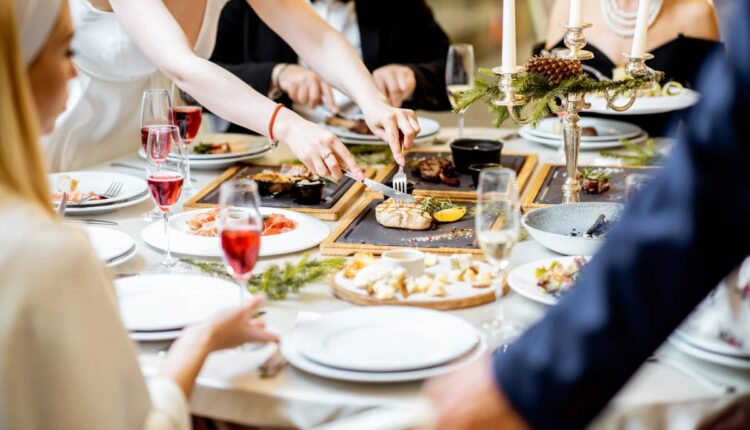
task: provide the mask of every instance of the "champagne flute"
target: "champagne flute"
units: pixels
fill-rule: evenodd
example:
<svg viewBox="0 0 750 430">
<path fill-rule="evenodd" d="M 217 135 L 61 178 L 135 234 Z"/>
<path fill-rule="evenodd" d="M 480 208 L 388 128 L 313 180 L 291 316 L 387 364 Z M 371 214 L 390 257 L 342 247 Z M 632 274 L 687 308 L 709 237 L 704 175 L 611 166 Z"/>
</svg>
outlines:
<svg viewBox="0 0 750 430">
<path fill-rule="evenodd" d="M 183 159 L 169 159 L 168 156 L 171 148 L 175 145 L 182 146 L 179 130 L 176 126 L 150 126 L 148 133 L 146 154 L 148 159 L 146 170 L 146 176 L 152 199 L 163 215 L 164 231 L 166 242 L 166 249 L 165 256 L 161 263 L 162 268 L 171 273 L 177 261 L 171 255 L 169 227 L 169 218 L 173 205 L 179 200 L 185 177 L 185 171 Z"/>
<path fill-rule="evenodd" d="M 454 109 L 463 94 L 472 88 L 474 77 L 474 53 L 473 46 L 469 44 L 453 44 L 449 48 L 446 65 L 446 84 L 449 102 Z M 458 112 L 458 120 L 459 138 L 463 138 L 464 120 L 465 109 Z"/>
<path fill-rule="evenodd" d="M 151 89 L 143 91 L 142 100 L 140 124 L 140 137 L 143 150 L 147 151 L 147 143 L 149 135 L 149 128 L 155 126 L 164 126 L 173 125 L 172 106 L 171 97 L 169 91 L 165 89 Z M 153 210 L 143 214 L 144 221 L 151 221 L 161 217 L 161 212 L 157 206 Z"/>
<path fill-rule="evenodd" d="M 520 224 L 519 198 L 516 182 L 516 175 L 513 170 L 505 168 L 491 168 L 481 170 L 479 177 L 475 230 L 478 242 L 489 264 L 498 272 L 499 284 L 496 289 L 497 311 L 495 318 L 484 323 L 482 327 L 486 330 L 488 335 L 498 340 L 497 346 L 506 346 L 519 334 L 520 330 L 518 325 L 505 319 L 503 314 L 502 303 L 502 293 L 511 252 L 514 245 L 518 239 Z"/>
<path fill-rule="evenodd" d="M 240 304 L 243 304 L 246 294 L 246 284 L 258 259 L 263 228 L 263 218 L 260 212 L 260 202 L 257 183 L 251 180 L 233 180 L 221 185 L 219 198 L 220 204 L 219 227 L 223 258 L 228 271 L 236 281 L 240 289 Z"/>
<path fill-rule="evenodd" d="M 178 126 L 183 140 L 186 146 L 189 146 L 199 131 L 202 120 L 202 108 L 196 100 L 188 94 L 184 92 L 174 83 L 172 86 L 172 96 L 174 103 L 172 110 L 174 124 Z M 186 181 L 184 187 L 185 191 L 190 194 L 194 192 L 196 188 L 192 187 L 190 171 L 189 152 L 187 148 L 183 156 L 185 160 L 186 168 Z"/>
</svg>

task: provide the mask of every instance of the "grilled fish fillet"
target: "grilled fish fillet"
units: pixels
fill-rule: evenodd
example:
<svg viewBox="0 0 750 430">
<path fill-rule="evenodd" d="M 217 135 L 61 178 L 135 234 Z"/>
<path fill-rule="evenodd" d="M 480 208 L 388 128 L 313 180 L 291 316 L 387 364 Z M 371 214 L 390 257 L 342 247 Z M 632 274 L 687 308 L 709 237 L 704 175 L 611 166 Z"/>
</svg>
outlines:
<svg viewBox="0 0 750 430">
<path fill-rule="evenodd" d="M 419 203 L 400 202 L 393 199 L 389 199 L 375 207 L 376 215 L 376 220 L 382 225 L 386 227 L 413 230 L 425 230 L 430 228 L 432 224 L 432 218 L 428 213 L 424 211 Z"/>
</svg>

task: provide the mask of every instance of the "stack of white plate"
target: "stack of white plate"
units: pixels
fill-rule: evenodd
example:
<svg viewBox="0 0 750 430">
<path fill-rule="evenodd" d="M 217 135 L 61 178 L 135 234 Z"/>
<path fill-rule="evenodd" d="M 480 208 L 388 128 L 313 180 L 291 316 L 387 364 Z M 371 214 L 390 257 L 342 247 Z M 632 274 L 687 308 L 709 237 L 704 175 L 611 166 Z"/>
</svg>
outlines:
<svg viewBox="0 0 750 430">
<path fill-rule="evenodd" d="M 584 128 L 591 127 L 597 130 L 597 136 L 581 136 L 581 150 L 600 150 L 621 147 L 623 138 L 637 144 L 643 142 L 649 137 L 639 126 L 621 121 L 598 118 L 581 118 L 579 124 Z M 544 118 L 536 126 L 526 125 L 519 129 L 519 135 L 526 140 L 555 148 L 563 147 L 563 125 L 561 120 L 557 118 Z"/>
<path fill-rule="evenodd" d="M 373 135 L 366 135 L 355 133 L 347 129 L 328 125 L 322 122 L 319 125 L 328 129 L 339 137 L 344 144 L 377 145 L 385 145 L 387 144 L 378 137 Z M 421 143 L 432 140 L 436 137 L 440 130 L 440 126 L 438 122 L 432 119 L 419 116 L 418 120 L 421 130 L 415 140 L 415 143 Z"/>
<path fill-rule="evenodd" d="M 108 267 L 116 266 L 130 260 L 137 252 L 137 244 L 130 236 L 123 232 L 109 228 L 88 226 L 82 228 L 87 234 L 96 254 L 103 263 Z"/>
<path fill-rule="evenodd" d="M 683 88 L 678 95 L 664 96 L 643 96 L 637 98 L 631 108 L 623 112 L 616 112 L 607 108 L 607 102 L 605 98 L 601 96 L 592 95 L 587 97 L 586 101 L 590 103 L 591 107 L 585 111 L 611 115 L 643 115 L 665 113 L 685 109 L 692 106 L 698 102 L 700 98 L 700 94 L 688 88 Z M 624 96 L 620 96 L 615 101 L 615 105 L 624 105 L 629 99 Z"/>
<path fill-rule="evenodd" d="M 676 330 L 669 340 L 674 346 L 681 351 L 696 358 L 716 364 L 743 369 L 750 369 L 750 351 L 731 344 L 717 337 L 713 337 L 695 330 L 691 330 L 689 325 Z"/>
<path fill-rule="evenodd" d="M 122 183 L 122 189 L 115 197 L 100 200 L 85 201 L 79 204 L 68 202 L 65 215 L 78 215 L 104 213 L 138 204 L 150 198 L 146 181 L 139 177 L 118 173 L 94 171 L 73 171 L 48 175 L 50 187 L 53 193 L 57 193 L 68 190 L 67 185 L 71 179 L 78 181 L 76 190 L 84 195 L 90 192 L 97 194 L 105 193 L 112 183 Z M 53 203 L 57 205 L 58 201 Z"/>
<path fill-rule="evenodd" d="M 281 351 L 292 365 L 308 373 L 331 379 L 358 382 L 380 383 L 401 382 L 425 379 L 452 371 L 476 360 L 488 349 L 474 327 L 460 318 L 436 311 L 410 307 L 384 307 L 357 308 L 329 313 L 315 320 L 298 326 L 291 335 L 282 339 Z"/>
<path fill-rule="evenodd" d="M 255 158 L 262 156 L 272 149 L 271 143 L 268 139 L 258 136 L 243 134 L 221 133 L 205 133 L 197 136 L 188 148 L 190 167 L 193 169 L 200 169 L 211 170 L 228 168 L 238 162 Z M 194 148 L 201 143 L 228 143 L 231 142 L 237 146 L 244 145 L 244 150 L 226 154 L 198 154 L 194 152 Z M 139 151 L 139 157 L 146 159 L 145 151 L 141 148 Z M 168 158 L 172 159 L 176 159 L 179 155 L 173 151 Z"/>
<path fill-rule="evenodd" d="M 238 306 L 240 302 L 241 293 L 237 285 L 228 281 L 212 277 L 184 274 L 156 274 L 129 277 L 116 280 L 115 285 L 118 301 L 123 322 L 133 339 L 143 341 L 154 341 L 176 339 L 184 327 L 209 319 L 220 311 Z"/>
</svg>

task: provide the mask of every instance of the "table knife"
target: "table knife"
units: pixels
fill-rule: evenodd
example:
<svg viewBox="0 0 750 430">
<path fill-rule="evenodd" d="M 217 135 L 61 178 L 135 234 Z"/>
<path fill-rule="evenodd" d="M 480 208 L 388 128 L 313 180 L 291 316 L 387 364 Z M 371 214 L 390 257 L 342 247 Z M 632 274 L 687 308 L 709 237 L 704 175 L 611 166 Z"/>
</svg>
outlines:
<svg viewBox="0 0 750 430">
<path fill-rule="evenodd" d="M 360 181 L 350 173 L 346 172 L 344 175 L 358 182 L 362 183 L 369 188 L 370 188 L 383 194 L 384 195 L 397 200 L 409 202 L 417 202 L 416 198 L 410 195 L 403 193 L 401 193 L 390 187 L 367 178 Z"/>
</svg>

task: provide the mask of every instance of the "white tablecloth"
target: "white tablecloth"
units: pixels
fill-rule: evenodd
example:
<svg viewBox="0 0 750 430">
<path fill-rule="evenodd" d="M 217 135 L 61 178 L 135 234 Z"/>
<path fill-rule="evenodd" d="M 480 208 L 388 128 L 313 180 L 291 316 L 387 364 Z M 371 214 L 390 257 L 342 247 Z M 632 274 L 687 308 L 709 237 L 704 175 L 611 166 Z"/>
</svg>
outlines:
<svg viewBox="0 0 750 430">
<path fill-rule="evenodd" d="M 239 354 L 234 352 L 213 354 L 200 375 L 190 401 L 193 414 L 252 426 L 297 427 L 305 428 L 330 422 L 379 407 L 404 406 L 419 399 L 420 383 L 381 385 L 352 384 L 323 379 L 289 367 L 273 379 L 260 379 L 256 370 L 273 349 L 269 347 L 257 351 Z M 643 419 L 666 414 L 687 417 L 696 410 L 703 414 L 730 400 L 727 396 L 719 396 L 676 370 L 661 364 L 645 364 L 592 427 L 597 428 L 654 428 Z M 303 310 L 323 313 L 353 306 L 334 297 L 327 284 L 308 286 L 297 296 L 268 304 L 266 319 L 270 327 L 282 334 L 291 333 L 298 311 Z M 134 207 L 97 217 L 118 222 L 118 228 L 132 236 L 139 245 L 138 257 L 113 270 L 119 274 L 137 273 L 161 260 L 162 254 L 144 243 L 139 233 L 147 225 L 140 216 L 153 207 L 150 201 Z M 666 344 L 661 353 L 672 355 L 719 382 L 733 384 L 743 392 L 750 392 L 750 373 L 712 365 L 687 357 Z M 523 324 L 529 325 L 543 316 L 546 307 L 511 293 L 503 300 L 506 315 Z M 532 152 L 540 155 L 540 162 L 563 162 L 561 153 L 540 145 L 514 139 L 507 142 L 504 150 L 511 152 Z M 556 255 L 530 240 L 515 247 L 511 260 L 511 268 L 530 261 Z M 145 374 L 157 373 L 165 343 L 142 343 L 140 357 Z M 492 316 L 496 308 L 495 303 L 451 312 L 476 324 Z M 511 134 L 514 130 L 466 129 L 467 137 L 497 138 Z M 194 171 L 192 176 L 198 180 L 198 188 L 202 187 L 221 172 Z M 257 269 L 262 270 L 264 265 L 299 258 L 302 253 L 278 258 L 263 258 Z M 105 169 L 137 175 L 144 174 L 134 169 L 111 167 L 108 163 L 89 170 Z M 580 165 L 603 161 L 594 153 L 581 152 Z M 134 155 L 115 161 L 142 168 L 144 163 Z M 290 158 L 281 147 L 271 158 L 280 159 Z M 453 129 L 441 131 L 440 138 L 446 139 L 456 135 Z M 670 423 L 675 425 L 681 421 L 671 418 Z M 314 248 L 310 253 L 318 255 Z"/>
</svg>

